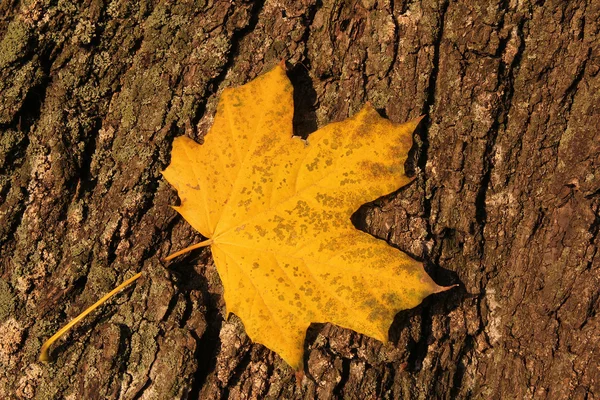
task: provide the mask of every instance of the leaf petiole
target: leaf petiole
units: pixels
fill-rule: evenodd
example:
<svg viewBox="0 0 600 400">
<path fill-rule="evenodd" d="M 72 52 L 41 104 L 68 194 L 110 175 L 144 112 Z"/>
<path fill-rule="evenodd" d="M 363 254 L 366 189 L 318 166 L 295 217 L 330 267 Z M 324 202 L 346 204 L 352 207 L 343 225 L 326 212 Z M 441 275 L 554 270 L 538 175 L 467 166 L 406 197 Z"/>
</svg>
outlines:
<svg viewBox="0 0 600 400">
<path fill-rule="evenodd" d="M 183 249 L 171 254 L 163 259 L 164 262 L 169 261 L 178 256 L 186 253 L 198 248 L 205 247 L 211 245 L 213 242 L 212 238 L 207 240 L 203 241 L 187 247 Z"/>
<path fill-rule="evenodd" d="M 107 301 L 113 296 L 128 286 L 136 280 L 141 277 L 142 273 L 140 272 L 122 283 L 91 306 L 89 307 L 68 323 L 57 332 L 42 345 L 39 358 L 40 361 L 46 362 L 50 361 L 49 351 L 49 347 L 57 340 L 73 327 L 77 323 L 90 313 Z"/>
<path fill-rule="evenodd" d="M 49 349 L 51 345 L 67 332 L 76 324 L 89 314 L 107 301 L 116 294 L 131 284 L 142 276 L 141 272 L 123 282 L 91 306 L 89 307 L 64 326 L 58 331 L 42 345 L 40 352 L 39 361 L 46 362 L 50 361 Z M 163 261 L 168 261 L 178 256 L 198 248 L 208 246 L 214 242 L 210 239 L 187 247 L 172 254 L 163 259 Z"/>
</svg>

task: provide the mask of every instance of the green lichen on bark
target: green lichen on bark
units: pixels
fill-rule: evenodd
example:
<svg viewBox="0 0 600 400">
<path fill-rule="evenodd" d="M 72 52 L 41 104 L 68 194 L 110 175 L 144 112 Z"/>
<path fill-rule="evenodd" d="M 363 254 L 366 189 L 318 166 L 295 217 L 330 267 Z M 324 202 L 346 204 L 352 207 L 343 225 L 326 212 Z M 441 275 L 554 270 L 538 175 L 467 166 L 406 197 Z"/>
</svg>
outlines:
<svg viewBox="0 0 600 400">
<path fill-rule="evenodd" d="M 0 278 L 0 323 L 1 323 L 8 319 L 14 313 L 16 304 L 15 303 L 15 298 L 9 283 L 4 280 Z"/>
</svg>

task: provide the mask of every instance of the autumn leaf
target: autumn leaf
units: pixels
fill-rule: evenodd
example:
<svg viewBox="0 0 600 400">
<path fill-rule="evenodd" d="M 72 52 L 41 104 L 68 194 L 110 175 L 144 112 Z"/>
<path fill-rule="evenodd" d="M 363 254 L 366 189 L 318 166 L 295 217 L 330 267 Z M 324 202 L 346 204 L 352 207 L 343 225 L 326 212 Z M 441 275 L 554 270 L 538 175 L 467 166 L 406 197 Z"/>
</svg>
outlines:
<svg viewBox="0 0 600 400">
<path fill-rule="evenodd" d="M 415 307 L 428 295 L 446 289 L 435 284 L 425 272 L 421 264 L 383 241 L 356 229 L 349 218 L 363 204 L 390 193 L 411 181 L 404 173 L 404 163 L 412 143 L 412 133 L 420 119 L 397 125 L 383 118 L 368 104 L 351 119 L 328 125 L 310 135 L 306 141 L 293 136 L 293 90 L 283 66 L 279 65 L 246 85 L 223 91 L 212 128 L 201 145 L 186 137 L 177 137 L 173 144 L 171 163 L 162 175 L 177 189 L 182 204 L 175 209 L 208 240 L 217 269 L 223 283 L 227 311 L 240 317 L 250 338 L 276 352 L 296 370 L 302 369 L 305 332 L 312 322 L 331 322 L 385 342 L 388 338 L 388 329 L 398 311 Z"/>
</svg>

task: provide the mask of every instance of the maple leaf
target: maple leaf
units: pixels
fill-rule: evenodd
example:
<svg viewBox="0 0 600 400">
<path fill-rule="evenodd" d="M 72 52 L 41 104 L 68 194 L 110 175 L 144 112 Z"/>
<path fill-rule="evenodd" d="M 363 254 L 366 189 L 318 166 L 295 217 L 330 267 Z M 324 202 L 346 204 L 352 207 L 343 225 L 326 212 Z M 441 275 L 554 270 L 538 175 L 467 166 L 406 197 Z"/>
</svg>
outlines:
<svg viewBox="0 0 600 400">
<path fill-rule="evenodd" d="M 435 284 L 425 272 L 421 264 L 383 241 L 356 229 L 349 218 L 363 204 L 390 193 L 411 181 L 404 173 L 404 163 L 412 143 L 412 134 L 420 119 L 397 125 L 381 117 L 369 104 L 349 120 L 328 125 L 310 135 L 306 141 L 293 136 L 293 90 L 283 66 L 279 66 L 243 86 L 223 91 L 212 127 L 201 145 L 186 137 L 174 139 L 171 163 L 162 175 L 177 189 L 182 204 L 175 208 L 196 230 L 209 239 L 199 245 L 210 245 L 215 264 L 223 284 L 227 311 L 240 317 L 250 338 L 276 352 L 296 370 L 302 369 L 305 332 L 312 322 L 331 322 L 385 342 L 388 338 L 388 329 L 398 311 L 415 307 L 428 295 L 446 289 Z"/>
</svg>

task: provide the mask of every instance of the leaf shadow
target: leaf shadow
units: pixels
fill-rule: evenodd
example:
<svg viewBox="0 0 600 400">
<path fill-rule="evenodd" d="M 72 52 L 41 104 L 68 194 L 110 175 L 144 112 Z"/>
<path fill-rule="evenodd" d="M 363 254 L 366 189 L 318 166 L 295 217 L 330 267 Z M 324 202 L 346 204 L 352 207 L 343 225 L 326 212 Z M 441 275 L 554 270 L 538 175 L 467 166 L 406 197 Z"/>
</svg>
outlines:
<svg viewBox="0 0 600 400">
<path fill-rule="evenodd" d="M 200 252 L 191 252 L 173 261 L 167 268 L 179 277 L 176 286 L 179 292 L 185 296 L 187 306 L 180 324 L 182 328 L 190 318 L 193 312 L 202 312 L 190 306 L 192 301 L 190 295 L 191 291 L 199 291 L 202 296 L 202 304 L 205 308 L 205 328 L 203 333 L 190 329 L 191 334 L 196 342 L 196 350 L 194 355 L 197 363 L 197 367 L 190 393 L 199 393 L 210 375 L 216 368 L 217 358 L 221 345 L 220 332 L 224 321 L 222 313 L 222 295 L 212 291 L 206 273 L 207 265 L 211 262 L 212 256 L 209 250 L 205 249 Z"/>
<path fill-rule="evenodd" d="M 433 322 L 436 317 L 446 317 L 450 313 L 461 306 L 464 302 L 471 298 L 475 298 L 478 296 L 468 293 L 465 289 L 464 285 L 460 284 L 459 286 L 445 292 L 431 295 L 424 299 L 422 303 L 416 307 L 411 309 L 401 311 L 397 313 L 392 324 L 389 329 L 388 334 L 389 340 L 397 346 L 406 346 L 406 353 L 408 354 L 406 362 L 406 370 L 410 372 L 416 372 L 420 370 L 427 355 L 431 344 L 437 340 L 443 341 L 444 337 L 436 339 L 433 335 Z M 411 326 L 419 325 L 419 334 L 417 340 L 413 339 L 410 333 Z"/>
<path fill-rule="evenodd" d="M 304 65 L 299 63 L 287 70 L 287 74 L 294 88 L 293 97 L 294 108 L 293 125 L 294 136 L 295 135 L 305 139 L 318 128 L 317 124 L 316 111 L 317 94 L 314 88 L 312 79 L 308 71 Z"/>
</svg>

